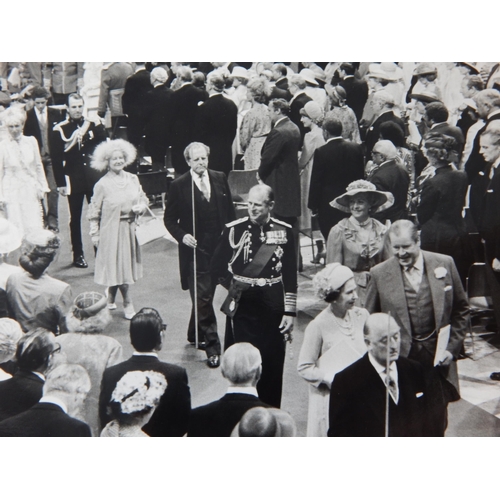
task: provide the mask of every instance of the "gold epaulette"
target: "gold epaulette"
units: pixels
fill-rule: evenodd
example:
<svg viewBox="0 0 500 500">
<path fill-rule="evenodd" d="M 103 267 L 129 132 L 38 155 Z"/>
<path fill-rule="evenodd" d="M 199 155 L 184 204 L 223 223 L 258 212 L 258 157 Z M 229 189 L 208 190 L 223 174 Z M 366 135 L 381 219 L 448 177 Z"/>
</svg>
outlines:
<svg viewBox="0 0 500 500">
<path fill-rule="evenodd" d="M 289 224 L 285 222 L 280 220 L 273 217 L 271 217 L 271 220 L 274 222 L 282 225 L 289 228 L 291 228 L 293 227 Z"/>
<path fill-rule="evenodd" d="M 246 216 L 239 219 L 226 223 L 226 227 L 230 228 L 238 224 L 249 220 L 249 218 L 250 217 Z"/>
</svg>

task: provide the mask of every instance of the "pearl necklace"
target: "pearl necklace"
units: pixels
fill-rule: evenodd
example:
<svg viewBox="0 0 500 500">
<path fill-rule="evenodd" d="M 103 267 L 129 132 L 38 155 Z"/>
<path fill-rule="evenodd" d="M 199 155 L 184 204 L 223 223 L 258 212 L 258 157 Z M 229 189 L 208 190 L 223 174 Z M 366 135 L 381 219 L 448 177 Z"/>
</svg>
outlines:
<svg viewBox="0 0 500 500">
<path fill-rule="evenodd" d="M 346 313 L 346 318 L 348 319 L 341 321 L 341 319 L 336 316 L 333 311 L 331 311 L 335 321 L 340 328 L 344 330 L 347 330 L 347 334 L 345 331 L 341 332 L 348 336 L 353 340 L 352 331 L 353 326 L 352 321 L 351 314 L 350 316 L 350 311 L 349 309 Z"/>
</svg>

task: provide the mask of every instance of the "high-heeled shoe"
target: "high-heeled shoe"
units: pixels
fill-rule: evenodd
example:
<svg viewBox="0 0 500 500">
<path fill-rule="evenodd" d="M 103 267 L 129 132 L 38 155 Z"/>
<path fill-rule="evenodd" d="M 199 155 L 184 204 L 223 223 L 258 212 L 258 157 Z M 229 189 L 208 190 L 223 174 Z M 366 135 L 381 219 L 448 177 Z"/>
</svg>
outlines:
<svg viewBox="0 0 500 500">
<path fill-rule="evenodd" d="M 310 263 L 317 264 L 321 264 L 321 260 L 323 260 L 323 265 L 325 264 L 326 260 L 326 250 L 324 246 L 324 241 L 322 240 L 317 240 L 315 241 L 317 248 L 317 252 L 313 259 Z"/>
<path fill-rule="evenodd" d="M 124 306 L 124 315 L 126 319 L 130 320 L 134 317 L 136 313 L 134 309 L 134 307 L 132 303 L 127 304 L 129 305 Z"/>
</svg>

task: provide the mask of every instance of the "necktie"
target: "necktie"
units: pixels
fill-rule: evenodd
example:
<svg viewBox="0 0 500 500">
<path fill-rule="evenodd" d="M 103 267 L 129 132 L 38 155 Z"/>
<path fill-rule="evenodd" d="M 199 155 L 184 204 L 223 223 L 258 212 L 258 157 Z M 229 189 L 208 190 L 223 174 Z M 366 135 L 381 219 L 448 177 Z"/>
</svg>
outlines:
<svg viewBox="0 0 500 500">
<path fill-rule="evenodd" d="M 405 271 L 408 279 L 411 285 L 416 292 L 418 292 L 420 286 L 419 279 L 416 268 L 414 266 L 410 266 L 405 269 Z"/>
<path fill-rule="evenodd" d="M 199 175 L 200 181 L 200 189 L 204 198 L 208 201 L 210 200 L 210 196 L 206 185 L 205 182 L 205 177 L 203 173 Z"/>
<path fill-rule="evenodd" d="M 385 379 L 386 385 L 388 388 L 391 395 L 391 396 L 396 404 L 398 403 L 398 388 L 395 381 L 389 372 L 389 375 L 386 375 Z M 383 372 L 386 373 L 386 371 Z"/>
</svg>

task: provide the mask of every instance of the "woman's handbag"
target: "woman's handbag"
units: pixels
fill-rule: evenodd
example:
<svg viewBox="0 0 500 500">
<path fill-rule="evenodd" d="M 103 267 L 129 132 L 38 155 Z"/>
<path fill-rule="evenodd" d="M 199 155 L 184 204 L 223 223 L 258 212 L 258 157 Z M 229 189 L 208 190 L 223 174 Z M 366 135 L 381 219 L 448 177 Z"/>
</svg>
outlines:
<svg viewBox="0 0 500 500">
<path fill-rule="evenodd" d="M 168 234 L 168 232 L 164 225 L 162 220 L 155 216 L 153 212 L 147 207 L 150 217 L 146 219 L 144 216 L 139 217 L 136 226 L 136 237 L 138 242 L 141 246 L 158 239 L 162 238 Z"/>
</svg>

